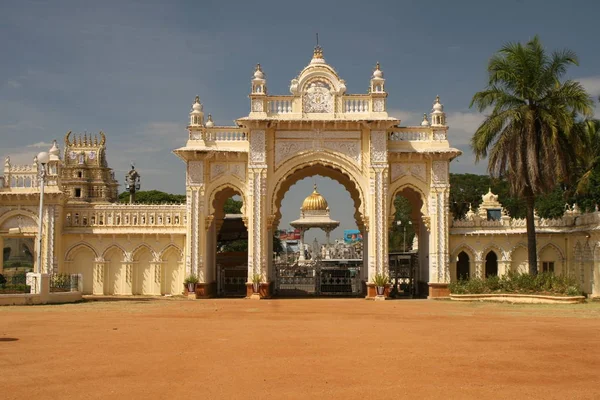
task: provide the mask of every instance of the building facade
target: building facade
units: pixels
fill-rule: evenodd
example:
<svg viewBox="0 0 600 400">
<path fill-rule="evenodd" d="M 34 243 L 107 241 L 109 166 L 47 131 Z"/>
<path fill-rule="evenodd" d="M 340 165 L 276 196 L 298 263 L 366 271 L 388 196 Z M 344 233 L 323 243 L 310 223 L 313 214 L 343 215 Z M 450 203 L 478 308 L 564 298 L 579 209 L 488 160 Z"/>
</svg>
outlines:
<svg viewBox="0 0 600 400">
<path fill-rule="evenodd" d="M 429 115 L 424 114 L 422 125 L 402 127 L 400 120 L 387 115 L 385 80 L 379 64 L 374 67 L 367 94 L 347 94 L 345 82 L 326 61 L 318 45 L 309 64 L 290 83 L 290 95 L 270 95 L 264 70 L 258 64 L 250 83 L 250 114 L 236 120 L 236 126 L 215 126 L 209 113 L 206 119 L 200 97 L 196 97 L 189 115 L 186 146 L 173 151 L 186 165 L 186 203 L 182 205 L 143 205 L 115 203 L 118 185 L 105 159 L 105 134 L 95 136 L 66 134 L 62 155 L 56 143 L 51 149 L 43 214 L 42 263 L 34 269 L 46 273 L 66 272 L 83 274 L 85 293 L 106 294 L 177 294 L 182 292 L 184 277 L 192 273 L 199 277 L 199 296 L 212 296 L 219 293 L 217 238 L 225 217 L 222 205 L 234 194 L 243 198 L 243 221 L 248 231 L 247 280 L 249 286 L 254 275 L 261 275 L 261 294 L 272 295 L 276 276 L 272 257 L 273 235 L 281 220 L 280 206 L 285 193 L 297 181 L 312 175 L 327 176 L 340 182 L 350 194 L 355 206 L 354 218 L 364 240 L 361 276 L 367 297 L 374 295 L 373 276 L 388 271 L 388 232 L 395 216 L 394 198 L 401 194 L 413 204 L 411 219 L 418 238 L 419 278 L 431 297 L 446 295 L 449 281 L 460 275 L 458 268 L 472 276 L 485 273 L 484 262 L 491 250 L 497 256 L 497 274 L 523 262 L 519 249 L 523 242 L 524 223 L 501 216 L 500 223 L 470 213 L 465 221 L 453 221 L 449 212 L 449 162 L 461 153 L 449 145 L 447 120 L 438 96 Z M 556 224 L 540 230 L 541 253 L 554 251 L 561 256 L 554 261 L 554 272 L 584 270 L 582 278 L 590 293 L 598 293 L 592 282 L 599 268 L 598 212 L 586 215 L 572 214 L 563 222 L 538 222 Z M 7 158 L 0 184 L 0 241 L 35 240 L 40 216 L 37 210 L 40 195 L 37 160 L 27 166 L 14 166 Z M 584 235 L 576 242 L 562 240 L 575 229 Z"/>
</svg>

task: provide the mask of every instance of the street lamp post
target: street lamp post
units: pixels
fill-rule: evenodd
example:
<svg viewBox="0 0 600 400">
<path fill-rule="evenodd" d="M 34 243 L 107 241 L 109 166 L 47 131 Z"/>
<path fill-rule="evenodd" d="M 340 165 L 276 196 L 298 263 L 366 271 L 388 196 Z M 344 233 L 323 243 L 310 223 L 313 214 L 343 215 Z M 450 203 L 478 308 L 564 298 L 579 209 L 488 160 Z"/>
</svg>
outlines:
<svg viewBox="0 0 600 400">
<path fill-rule="evenodd" d="M 42 246 L 43 224 L 43 214 L 44 192 L 44 187 L 46 175 L 46 165 L 49 160 L 49 154 L 46 152 L 40 152 L 37 157 L 39 174 L 40 184 L 40 200 L 39 204 L 38 225 L 37 257 L 37 264 L 36 268 L 38 273 L 42 273 Z"/>
<path fill-rule="evenodd" d="M 402 222 L 403 221 L 399 220 L 396 222 L 397 226 L 402 226 L 403 230 L 403 252 L 406 252 L 406 224 L 402 224 Z M 407 224 L 412 225 L 412 222 L 408 220 Z"/>
</svg>

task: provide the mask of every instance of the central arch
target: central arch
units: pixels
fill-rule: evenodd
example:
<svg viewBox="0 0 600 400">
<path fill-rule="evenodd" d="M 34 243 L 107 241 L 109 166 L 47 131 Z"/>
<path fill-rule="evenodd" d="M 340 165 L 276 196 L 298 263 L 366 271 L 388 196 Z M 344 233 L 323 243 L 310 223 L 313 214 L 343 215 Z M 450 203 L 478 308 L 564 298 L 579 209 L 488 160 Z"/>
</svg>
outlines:
<svg viewBox="0 0 600 400">
<path fill-rule="evenodd" d="M 338 159 L 327 152 L 311 152 L 288 161 L 279 167 L 274 175 L 274 183 L 270 198 L 271 200 L 270 207 L 271 213 L 274 217 L 273 225 L 277 227 L 281 218 L 281 203 L 286 193 L 290 187 L 300 180 L 311 176 L 318 175 L 330 178 L 342 184 L 350 195 L 354 203 L 355 211 L 354 217 L 357 225 L 362 231 L 365 227 L 366 203 L 365 192 L 361 183 L 364 179 L 360 170 L 342 159 Z"/>
</svg>

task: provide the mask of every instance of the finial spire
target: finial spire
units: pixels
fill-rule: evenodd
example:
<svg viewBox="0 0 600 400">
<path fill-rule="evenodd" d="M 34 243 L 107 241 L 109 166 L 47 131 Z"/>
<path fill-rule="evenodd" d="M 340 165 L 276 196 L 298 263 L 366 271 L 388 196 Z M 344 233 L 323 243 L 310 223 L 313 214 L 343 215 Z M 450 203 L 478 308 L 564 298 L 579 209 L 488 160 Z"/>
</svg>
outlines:
<svg viewBox="0 0 600 400">
<path fill-rule="evenodd" d="M 316 45 L 314 49 L 313 55 L 313 59 L 323 59 L 323 50 L 321 46 L 319 44 L 318 33 L 316 33 Z"/>
</svg>

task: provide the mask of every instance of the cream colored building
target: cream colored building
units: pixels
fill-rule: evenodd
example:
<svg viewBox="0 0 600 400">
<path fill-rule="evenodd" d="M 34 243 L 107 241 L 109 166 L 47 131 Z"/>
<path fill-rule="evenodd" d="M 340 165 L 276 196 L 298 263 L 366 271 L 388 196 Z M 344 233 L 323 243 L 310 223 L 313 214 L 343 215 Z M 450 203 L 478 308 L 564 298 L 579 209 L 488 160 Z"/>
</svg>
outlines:
<svg viewBox="0 0 600 400">
<path fill-rule="evenodd" d="M 469 256 L 469 274 L 482 273 L 485 258 L 491 248 L 498 253 L 498 272 L 524 262 L 519 245 L 523 242 L 524 223 L 512 220 L 501 226 L 471 215 L 467 221 L 452 221 L 449 212 L 449 162 L 461 153 L 449 145 L 447 119 L 438 97 L 420 126 L 401 127 L 401 121 L 387 115 L 385 79 L 378 63 L 371 74 L 368 94 L 347 94 L 345 82 L 324 59 L 322 50 L 318 45 L 309 64 L 290 82 L 289 95 L 270 95 L 263 68 L 258 65 L 250 82 L 250 114 L 236 120 L 236 126 L 215 126 L 210 114 L 206 117 L 198 96 L 193 103 L 188 122 L 186 146 L 173 151 L 186 165 L 186 203 L 182 205 L 116 205 L 117 184 L 105 160 L 105 135 L 73 137 L 67 134 L 62 155 L 56 144 L 51 148 L 43 216 L 42 262 L 36 271 L 82 273 L 87 294 L 180 294 L 184 277 L 192 272 L 200 277 L 199 295 L 210 296 L 220 293 L 216 241 L 224 219 L 223 202 L 236 193 L 244 200 L 243 219 L 248 231 L 247 282 L 256 274 L 262 275 L 261 294 L 272 295 L 275 277 L 271 238 L 281 219 L 280 206 L 286 191 L 297 181 L 312 175 L 327 176 L 340 182 L 348 191 L 355 205 L 354 219 L 364 238 L 364 263 L 361 273 L 368 297 L 373 295 L 372 277 L 388 270 L 388 232 L 395 212 L 393 198 L 403 194 L 413 205 L 412 223 L 417 227 L 419 254 L 419 278 L 433 297 L 446 295 L 448 282 L 457 275 L 457 256 L 462 252 Z M 583 284 L 591 289 L 592 267 L 598 272 L 598 214 L 566 216 L 565 225 L 548 227 L 554 234 L 539 231 L 542 260 L 555 250 L 562 258 L 555 258 L 554 271 L 582 271 Z M 37 234 L 39 191 L 36 162 L 26 166 L 14 166 L 7 158 L 0 184 L 0 240 L 14 237 L 35 238 Z"/>
</svg>

